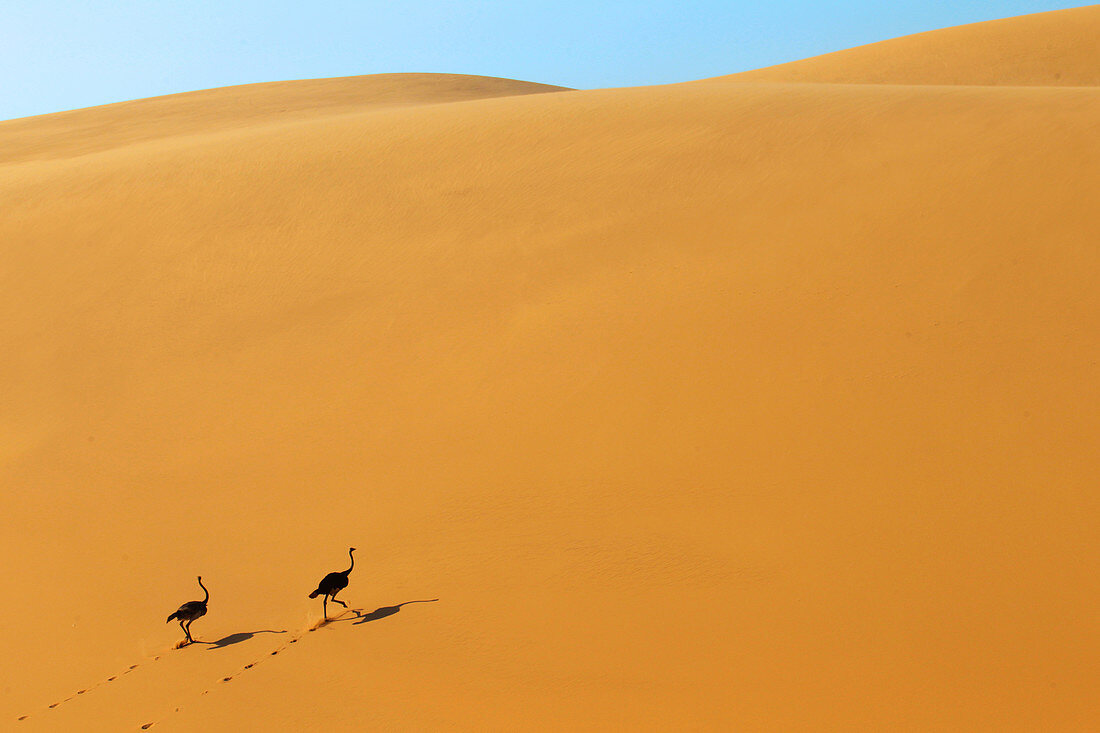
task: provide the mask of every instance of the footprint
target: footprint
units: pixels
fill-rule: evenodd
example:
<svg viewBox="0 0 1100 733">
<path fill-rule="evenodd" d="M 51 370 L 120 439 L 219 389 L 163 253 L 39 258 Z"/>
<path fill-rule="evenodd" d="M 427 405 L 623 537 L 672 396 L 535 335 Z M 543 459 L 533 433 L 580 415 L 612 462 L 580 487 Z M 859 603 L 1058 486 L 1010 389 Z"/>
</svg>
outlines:
<svg viewBox="0 0 1100 733">
<path fill-rule="evenodd" d="M 254 666 L 254 663 L 249 663 L 251 664 L 245 665 L 244 669 L 248 669 Z"/>
<path fill-rule="evenodd" d="M 146 730 L 153 726 L 155 724 L 151 723 L 148 723 L 141 726 L 141 729 Z"/>
<path fill-rule="evenodd" d="M 19 721 L 24 720 L 28 718 L 30 716 L 24 715 L 18 718 Z"/>
<path fill-rule="evenodd" d="M 107 679 L 108 682 L 113 681 L 118 677 L 116 676 L 112 676 Z"/>
<path fill-rule="evenodd" d="M 56 703 L 56 702 L 54 703 L 49 705 L 48 707 L 52 709 L 57 707 L 60 703 Z"/>
<path fill-rule="evenodd" d="M 272 651 L 270 654 L 273 656 L 278 654 L 279 652 L 278 648 L 277 650 Z"/>
<path fill-rule="evenodd" d="M 80 690 L 75 694 L 80 695 L 84 694 L 87 690 Z"/>
<path fill-rule="evenodd" d="M 227 682 L 232 680 L 233 679 L 232 676 L 228 676 L 228 677 L 223 678 L 222 682 Z"/>
</svg>

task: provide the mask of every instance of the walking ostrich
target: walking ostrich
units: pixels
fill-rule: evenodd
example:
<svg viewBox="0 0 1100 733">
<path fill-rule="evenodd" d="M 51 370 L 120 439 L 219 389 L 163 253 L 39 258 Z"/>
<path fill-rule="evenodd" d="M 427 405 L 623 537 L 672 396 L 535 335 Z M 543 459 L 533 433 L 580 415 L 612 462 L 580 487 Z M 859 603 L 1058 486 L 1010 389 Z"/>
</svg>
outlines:
<svg viewBox="0 0 1100 733">
<path fill-rule="evenodd" d="M 172 614 L 167 618 L 166 623 L 178 618 L 181 627 L 185 634 L 186 639 L 188 643 L 194 643 L 189 631 L 190 624 L 195 620 L 203 616 L 207 613 L 207 604 L 209 596 L 208 589 L 202 584 L 201 575 L 197 579 L 200 586 L 204 591 L 205 596 L 202 601 L 189 601 L 180 606 L 179 609 Z"/>
<path fill-rule="evenodd" d="M 348 550 L 352 565 L 346 570 L 341 572 L 332 572 L 325 576 L 319 584 L 317 589 L 310 594 L 308 598 L 315 598 L 319 595 L 324 594 L 323 607 L 325 620 L 327 620 L 327 602 L 330 598 L 347 609 L 347 604 L 336 598 L 337 593 L 348 586 L 348 577 L 354 566 L 354 557 L 352 553 L 357 549 L 353 547 Z"/>
</svg>

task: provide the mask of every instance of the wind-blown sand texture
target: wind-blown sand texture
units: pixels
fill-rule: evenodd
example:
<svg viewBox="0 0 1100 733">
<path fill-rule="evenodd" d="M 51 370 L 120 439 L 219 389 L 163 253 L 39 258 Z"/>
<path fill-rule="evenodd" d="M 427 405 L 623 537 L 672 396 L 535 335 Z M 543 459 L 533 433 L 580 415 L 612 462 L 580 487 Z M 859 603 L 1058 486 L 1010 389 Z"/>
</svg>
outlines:
<svg viewBox="0 0 1100 733">
<path fill-rule="evenodd" d="M 1097 6 L 930 33 L 733 77 L 658 87 L 572 91 L 512 81 L 440 75 L 399 75 L 257 85 L 166 97 L 0 123 L 0 545 L 6 567 L 0 607 L 0 720 L 13 730 L 854 730 L 1089 730 L 1098 720 L 1100 320 L 1100 92 Z M 306 597 L 327 572 L 346 569 L 348 546 L 359 548 L 344 600 L 358 611 L 314 630 L 321 604 Z M 198 644 L 174 651 L 181 630 L 162 619 L 199 592 L 196 575 L 210 588 L 209 613 L 191 626 Z"/>
</svg>

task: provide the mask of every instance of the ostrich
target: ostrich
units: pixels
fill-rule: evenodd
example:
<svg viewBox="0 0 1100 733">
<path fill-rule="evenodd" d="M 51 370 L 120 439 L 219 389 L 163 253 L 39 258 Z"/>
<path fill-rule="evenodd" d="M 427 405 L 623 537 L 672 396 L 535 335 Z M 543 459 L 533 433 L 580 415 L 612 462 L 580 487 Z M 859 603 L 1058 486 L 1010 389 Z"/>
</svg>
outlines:
<svg viewBox="0 0 1100 733">
<path fill-rule="evenodd" d="M 179 609 L 172 614 L 167 618 L 166 623 L 178 618 L 181 627 L 185 634 L 186 639 L 188 643 L 194 643 L 189 631 L 189 627 L 193 621 L 203 616 L 207 613 L 207 603 L 209 596 L 208 591 L 202 583 L 200 575 L 197 579 L 200 586 L 204 591 L 205 596 L 202 601 L 189 601 L 180 606 Z"/>
<path fill-rule="evenodd" d="M 354 566 L 354 557 L 352 553 L 357 549 L 353 547 L 348 550 L 352 565 L 346 570 L 341 572 L 332 572 L 325 576 L 319 584 L 317 589 L 310 594 L 308 598 L 315 598 L 319 595 L 324 595 L 323 605 L 325 621 L 327 618 L 327 602 L 330 598 L 347 609 L 347 604 L 336 598 L 337 593 L 348 586 L 348 577 Z"/>
</svg>

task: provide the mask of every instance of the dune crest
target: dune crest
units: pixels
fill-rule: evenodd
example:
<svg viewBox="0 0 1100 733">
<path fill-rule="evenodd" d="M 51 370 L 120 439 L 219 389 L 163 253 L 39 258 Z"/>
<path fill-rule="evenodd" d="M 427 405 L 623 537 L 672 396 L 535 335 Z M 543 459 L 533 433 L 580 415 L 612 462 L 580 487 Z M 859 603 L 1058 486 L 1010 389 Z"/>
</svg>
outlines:
<svg viewBox="0 0 1100 733">
<path fill-rule="evenodd" d="M 779 65 L 716 78 L 728 81 L 928 85 L 1031 86 L 1099 86 L 1100 76 L 1096 48 L 1100 34 L 1100 4 L 1075 9 L 1061 10 L 965 25 L 916 34 Z"/>
<path fill-rule="evenodd" d="M 564 91 L 563 87 L 492 77 L 446 74 L 403 73 L 249 84 L 182 93 L 0 122 L 0 164 L 81 155 L 164 137 L 213 132 L 274 123 L 300 121 L 323 116 L 415 105 L 435 104 L 507 96 Z"/>
</svg>

